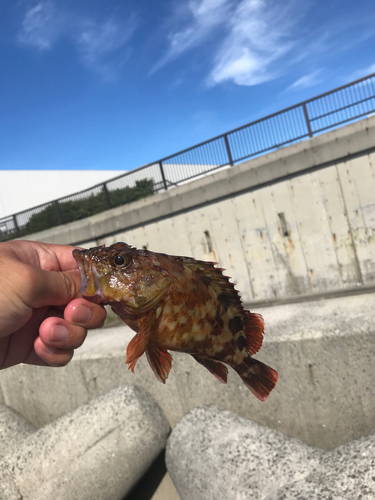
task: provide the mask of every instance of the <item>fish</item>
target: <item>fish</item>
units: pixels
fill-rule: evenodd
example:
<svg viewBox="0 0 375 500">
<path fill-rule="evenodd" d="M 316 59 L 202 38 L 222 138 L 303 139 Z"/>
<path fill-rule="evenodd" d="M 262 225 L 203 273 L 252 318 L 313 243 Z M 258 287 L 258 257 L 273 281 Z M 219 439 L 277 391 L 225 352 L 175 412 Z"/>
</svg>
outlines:
<svg viewBox="0 0 375 500">
<path fill-rule="evenodd" d="M 264 321 L 261 315 L 244 309 L 239 293 L 228 277 L 223 275 L 224 268 L 215 267 L 217 263 L 201 261 L 190 257 L 169 255 L 136 248 L 122 241 L 107 247 L 103 245 L 88 249 L 74 249 L 73 254 L 81 274 L 81 293 L 84 298 L 99 304 L 108 305 L 136 334 L 128 344 L 126 364 L 133 371 L 138 360 L 145 352 L 150 366 L 158 380 L 165 383 L 172 365 L 172 357 L 169 351 L 176 351 L 189 354 L 199 363 L 209 370 L 220 382 L 227 383 L 228 365 L 236 371 L 250 391 L 262 402 L 266 399 L 278 381 L 278 373 L 272 368 L 252 357 L 262 346 L 264 330 Z"/>
</svg>

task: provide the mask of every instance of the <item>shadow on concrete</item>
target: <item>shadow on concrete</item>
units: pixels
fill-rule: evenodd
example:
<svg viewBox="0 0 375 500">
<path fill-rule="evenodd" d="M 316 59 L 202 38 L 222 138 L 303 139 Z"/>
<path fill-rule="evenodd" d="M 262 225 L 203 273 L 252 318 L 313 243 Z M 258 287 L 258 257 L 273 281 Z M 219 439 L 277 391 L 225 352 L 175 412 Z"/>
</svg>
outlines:
<svg viewBox="0 0 375 500">
<path fill-rule="evenodd" d="M 157 457 L 153 462 L 150 467 L 147 471 L 133 488 L 123 500 L 151 500 L 151 499 L 162 480 L 167 471 L 165 463 L 165 450 L 163 450 Z"/>
</svg>

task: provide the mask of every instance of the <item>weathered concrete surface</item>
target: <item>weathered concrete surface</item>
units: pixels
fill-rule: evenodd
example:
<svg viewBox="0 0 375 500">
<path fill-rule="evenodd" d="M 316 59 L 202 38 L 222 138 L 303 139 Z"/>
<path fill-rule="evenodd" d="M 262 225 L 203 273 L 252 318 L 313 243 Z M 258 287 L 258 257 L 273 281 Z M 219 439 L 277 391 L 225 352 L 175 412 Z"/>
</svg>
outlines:
<svg viewBox="0 0 375 500">
<path fill-rule="evenodd" d="M 331 452 L 323 452 L 254 422 L 246 420 L 231 412 L 221 410 L 216 407 L 199 407 L 187 414 L 175 427 L 168 441 L 166 456 L 167 468 L 182 500 L 215 500 L 220 497 L 229 500 L 290 500 L 296 499 L 323 500 L 339 499 L 344 500 L 371 499 L 375 497 L 375 434 L 347 444 Z"/>
<path fill-rule="evenodd" d="M 309 447 L 297 440 L 291 439 L 276 431 L 240 417 L 234 413 L 207 406 L 197 408 L 186 415 L 175 427 L 168 441 L 166 456 L 167 468 L 182 500 L 213 500 L 219 498 L 242 500 L 252 499 L 257 500 L 264 499 L 284 485 L 306 477 L 312 471 L 318 467 L 321 452 L 315 448 Z"/>
<path fill-rule="evenodd" d="M 0 460 L 11 451 L 15 449 L 31 434 L 37 430 L 35 426 L 22 417 L 19 413 L 4 405 L 0 405 Z"/>
<path fill-rule="evenodd" d="M 27 238 L 56 243 L 83 243 L 86 247 L 123 241 L 140 248 L 144 246 L 152 250 L 217 262 L 238 285 L 246 302 L 336 290 L 346 290 L 375 285 L 375 153 L 375 116 L 282 149 L 176 188 L 88 218 L 32 235 Z"/>
<path fill-rule="evenodd" d="M 29 366 L 18 366 L 0 372 L 0 385 L 6 402 L 39 427 L 47 423 L 121 384 L 134 383 L 148 390 L 160 405 L 172 426 L 188 411 L 202 404 L 215 404 L 318 447 L 329 449 L 367 434 L 375 428 L 375 321 L 374 294 L 356 296 L 258 309 L 265 317 L 266 333 L 263 347 L 256 357 L 279 371 L 279 382 L 266 402 L 257 401 L 231 369 L 227 385 L 220 384 L 207 370 L 187 354 L 173 353 L 174 362 L 166 385 L 157 381 L 144 355 L 138 362 L 133 375 L 126 367 L 126 345 L 135 333 L 125 327 L 110 328 L 90 333 L 87 340 L 67 367 L 57 369 Z"/>
<path fill-rule="evenodd" d="M 0 485 L 0 499 L 5 500 L 21 499 L 26 500 L 53 500 L 57 498 L 73 500 L 120 500 L 142 476 L 151 463 L 164 447 L 170 429 L 167 421 L 159 406 L 148 393 L 134 386 L 126 386 L 116 389 L 44 427 L 27 438 L 0 462 L 2 474 Z"/>
</svg>

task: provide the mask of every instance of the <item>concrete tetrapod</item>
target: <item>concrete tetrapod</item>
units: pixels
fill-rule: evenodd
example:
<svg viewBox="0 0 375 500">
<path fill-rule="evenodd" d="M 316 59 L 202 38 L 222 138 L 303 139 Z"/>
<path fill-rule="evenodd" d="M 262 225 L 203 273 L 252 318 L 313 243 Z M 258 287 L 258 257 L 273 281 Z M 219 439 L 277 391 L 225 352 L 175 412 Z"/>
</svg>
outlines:
<svg viewBox="0 0 375 500">
<path fill-rule="evenodd" d="M 0 460 L 0 500 L 54 500 L 58 499 L 81 500 L 118 500 L 124 497 L 143 474 L 165 446 L 170 427 L 161 409 L 150 395 L 142 389 L 130 385 L 117 388 L 51 423 L 26 437 Z"/>
<path fill-rule="evenodd" d="M 375 434 L 341 446 L 332 451 L 328 452 L 306 445 L 296 439 L 287 437 L 279 432 L 240 417 L 232 412 L 222 410 L 214 406 L 204 406 L 193 410 L 179 421 L 168 440 L 166 456 L 167 468 L 182 500 L 216 500 L 221 497 L 230 500 L 295 500 L 299 499 L 320 500 L 336 499 L 344 500 L 371 499 L 375 498 Z"/>
</svg>

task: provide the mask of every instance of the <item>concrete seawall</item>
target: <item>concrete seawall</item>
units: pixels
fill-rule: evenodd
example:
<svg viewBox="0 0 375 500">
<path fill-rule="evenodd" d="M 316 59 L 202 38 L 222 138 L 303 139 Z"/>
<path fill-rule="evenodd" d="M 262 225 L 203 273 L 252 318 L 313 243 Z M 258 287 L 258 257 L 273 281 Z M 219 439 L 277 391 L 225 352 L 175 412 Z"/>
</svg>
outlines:
<svg viewBox="0 0 375 500">
<path fill-rule="evenodd" d="M 146 247 L 152 250 L 218 262 L 236 282 L 244 300 L 248 302 L 275 299 L 336 290 L 346 290 L 375 285 L 375 133 L 375 117 L 370 117 L 341 128 L 280 149 L 274 152 L 148 198 L 78 221 L 32 235 L 27 238 L 46 242 L 80 244 L 85 247 L 124 241 L 138 247 Z"/>
</svg>

